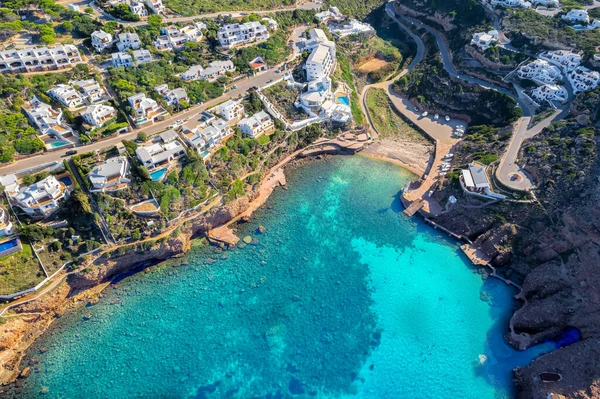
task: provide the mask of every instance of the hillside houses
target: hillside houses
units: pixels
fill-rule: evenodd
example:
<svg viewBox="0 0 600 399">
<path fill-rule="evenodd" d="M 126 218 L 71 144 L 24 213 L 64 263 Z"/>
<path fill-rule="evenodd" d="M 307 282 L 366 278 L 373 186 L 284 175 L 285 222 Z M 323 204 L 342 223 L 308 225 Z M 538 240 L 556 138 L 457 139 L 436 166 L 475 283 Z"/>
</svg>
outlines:
<svg viewBox="0 0 600 399">
<path fill-rule="evenodd" d="M 90 189 L 91 192 L 99 192 L 114 191 L 126 188 L 131 181 L 129 177 L 129 163 L 126 156 L 119 156 L 117 157 L 108 159 L 102 164 L 94 168 L 87 176 L 92 186 Z"/>
<path fill-rule="evenodd" d="M 336 52 L 335 45 L 332 41 L 328 40 L 323 30 L 314 28 L 309 31 L 310 40 L 304 43 L 305 48 L 311 52 L 305 64 L 305 68 L 307 73 L 307 81 L 321 80 L 324 77 L 329 75 L 332 71 L 335 63 Z"/>
<path fill-rule="evenodd" d="M 129 5 L 129 10 L 134 14 L 138 15 L 140 18 L 148 16 L 148 11 L 143 3 L 138 1 L 133 0 L 129 2 L 128 7 Z"/>
<path fill-rule="evenodd" d="M 590 19 L 587 10 L 573 9 L 566 14 L 562 16 L 562 19 L 568 22 L 573 23 L 584 23 L 586 24 L 590 22 Z"/>
<path fill-rule="evenodd" d="M 573 90 L 575 94 L 583 91 L 592 90 L 596 88 L 600 82 L 600 73 L 596 71 L 592 71 L 586 67 L 580 66 L 568 74 L 567 77 L 572 86 Z"/>
<path fill-rule="evenodd" d="M 23 105 L 23 109 L 29 121 L 41 134 L 40 139 L 44 140 L 45 136 L 51 136 L 60 139 L 67 140 L 67 138 L 73 136 L 73 132 L 69 126 L 65 123 L 62 111 L 60 108 L 56 109 L 43 102 L 35 95 L 34 98 L 27 104 Z"/>
<path fill-rule="evenodd" d="M 48 95 L 66 107 L 73 109 L 84 105 L 84 100 L 78 91 L 74 89 L 74 87 L 68 84 L 59 84 L 55 86 L 55 87 L 48 91 Z"/>
<path fill-rule="evenodd" d="M 155 14 L 159 14 L 159 15 L 165 12 L 165 8 L 162 2 L 162 0 L 146 0 L 145 3 Z"/>
<path fill-rule="evenodd" d="M 228 121 L 236 120 L 244 115 L 244 106 L 240 101 L 229 100 L 219 105 L 219 113 L 222 118 Z"/>
<path fill-rule="evenodd" d="M 492 1 L 490 3 L 494 6 L 499 6 L 511 8 L 515 7 L 516 8 L 524 8 L 528 9 L 531 8 L 532 4 L 531 2 L 522 0 L 491 0 Z"/>
<path fill-rule="evenodd" d="M 27 214 L 36 217 L 46 217 L 55 212 L 60 206 L 60 202 L 68 197 L 69 191 L 63 182 L 57 180 L 55 176 L 51 175 L 27 187 L 16 187 L 16 191 L 8 192 L 8 198 L 12 205 L 21 209 Z"/>
<path fill-rule="evenodd" d="M 112 66 L 116 68 L 121 67 L 127 67 L 138 66 L 145 63 L 153 61 L 152 55 L 148 50 L 144 49 L 133 50 L 133 56 L 126 52 L 119 52 L 111 54 L 112 60 Z"/>
<path fill-rule="evenodd" d="M 187 155 L 186 151 L 182 144 L 179 141 L 175 140 L 167 143 L 161 142 L 150 143 L 146 145 L 138 147 L 136 150 L 136 156 L 141 163 L 150 171 L 163 167 L 167 167 L 175 161 Z"/>
<path fill-rule="evenodd" d="M 577 68 L 581 63 L 582 58 L 580 54 L 574 53 L 569 51 L 561 50 L 557 50 L 555 51 L 550 51 L 542 53 L 539 56 L 540 58 L 560 67 L 564 72 L 569 72 Z"/>
<path fill-rule="evenodd" d="M 102 104 L 96 104 L 88 107 L 81 115 L 85 122 L 94 128 L 99 127 L 103 125 L 117 115 L 117 111 L 111 106 L 106 105 Z"/>
<path fill-rule="evenodd" d="M 82 58 L 76 46 L 70 44 L 61 46 L 49 47 L 37 47 L 20 50 L 8 50 L 0 52 L 0 72 L 31 72 L 63 69 L 72 67 L 77 64 L 82 62 Z"/>
<path fill-rule="evenodd" d="M 474 33 L 471 41 L 471 45 L 478 47 L 483 51 L 487 50 L 489 48 L 498 41 L 499 35 L 498 30 L 491 30 L 487 32 L 482 32 Z"/>
<path fill-rule="evenodd" d="M 105 88 L 100 85 L 95 79 L 88 79 L 84 80 L 72 80 L 68 82 L 74 87 L 79 89 L 79 91 L 84 99 L 88 104 L 93 104 L 108 98 Z"/>
<path fill-rule="evenodd" d="M 120 33 L 118 36 L 117 49 L 121 52 L 131 49 L 133 50 L 141 48 L 141 42 L 139 37 L 137 33 Z"/>
<path fill-rule="evenodd" d="M 140 125 L 156 121 L 161 120 L 169 113 L 154 100 L 146 97 L 145 93 L 139 93 L 128 98 L 128 103 L 132 110 L 132 115 L 134 116 L 136 125 Z"/>
<path fill-rule="evenodd" d="M 548 8 L 555 8 L 560 6 L 560 4 L 559 0 L 532 0 L 533 5 L 544 6 Z"/>
<path fill-rule="evenodd" d="M 522 79 L 529 79 L 539 84 L 553 84 L 558 82 L 563 79 L 563 75 L 558 67 L 549 63 L 550 62 L 540 59 L 536 59 L 536 60 L 519 68 L 516 74 Z"/>
<path fill-rule="evenodd" d="M 170 106 L 177 106 L 183 103 L 188 103 L 189 99 L 186 90 L 182 88 L 169 89 L 167 84 L 163 84 L 156 87 L 155 91 L 163 97 L 166 103 Z"/>
<path fill-rule="evenodd" d="M 94 31 L 91 35 L 91 43 L 95 50 L 99 52 L 103 52 L 105 50 L 109 49 L 113 44 L 113 39 L 112 35 L 104 31 L 100 30 L 98 31 Z"/>
<path fill-rule="evenodd" d="M 267 40 L 269 37 L 269 33 L 267 27 L 256 21 L 251 21 L 253 22 L 230 24 L 224 25 L 218 32 L 218 38 L 219 42 L 223 48 L 228 49 L 245 44 L 260 41 Z"/>
<path fill-rule="evenodd" d="M 561 86 L 549 84 L 535 88 L 532 92 L 530 96 L 539 103 L 548 102 L 552 102 L 556 101 L 562 103 L 568 101 L 568 93 L 564 86 Z"/>
<path fill-rule="evenodd" d="M 243 134 L 247 135 L 255 139 L 264 134 L 268 134 L 272 132 L 275 127 L 273 122 L 270 116 L 264 111 L 260 111 L 252 116 L 247 118 L 242 119 L 238 124 L 238 126 Z"/>
<path fill-rule="evenodd" d="M 183 126 L 182 130 L 182 134 L 185 138 L 186 144 L 197 151 L 203 158 L 207 158 L 213 150 L 227 138 L 233 132 L 227 122 L 211 113 L 203 111 L 198 119 L 190 121 Z"/>
<path fill-rule="evenodd" d="M 154 45 L 158 50 L 182 50 L 187 42 L 199 42 L 203 37 L 202 29 L 206 29 L 206 25 L 203 23 L 195 23 L 197 24 L 187 26 L 181 29 L 174 25 L 161 28 L 161 35 L 155 40 Z"/>
<path fill-rule="evenodd" d="M 374 32 L 373 28 L 370 24 L 366 23 L 360 22 L 354 19 L 341 23 L 331 22 L 328 25 L 328 27 L 334 36 L 338 38 L 342 38 L 350 35 L 357 34 L 361 34 Z"/>
<path fill-rule="evenodd" d="M 235 67 L 232 61 L 226 60 L 228 61 L 215 61 L 211 62 L 207 68 L 204 68 L 200 65 L 194 65 L 190 67 L 187 71 L 180 74 L 180 78 L 186 81 L 202 80 L 206 80 L 211 81 L 216 79 L 220 76 L 224 75 L 229 71 L 234 71 Z"/>
</svg>

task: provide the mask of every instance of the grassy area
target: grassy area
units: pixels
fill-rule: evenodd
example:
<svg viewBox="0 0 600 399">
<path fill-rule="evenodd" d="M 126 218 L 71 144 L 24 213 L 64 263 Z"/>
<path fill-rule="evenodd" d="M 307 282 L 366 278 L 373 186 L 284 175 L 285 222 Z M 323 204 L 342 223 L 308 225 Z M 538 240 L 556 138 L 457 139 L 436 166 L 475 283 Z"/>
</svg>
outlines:
<svg viewBox="0 0 600 399">
<path fill-rule="evenodd" d="M 360 102 L 354 82 L 354 78 L 350 61 L 347 57 L 340 52 L 337 52 L 337 68 L 335 72 L 334 77 L 338 80 L 344 81 L 352 90 L 351 99 L 351 109 L 353 118 L 356 123 L 360 125 L 365 123 L 364 116 L 359 104 Z"/>
<path fill-rule="evenodd" d="M 31 288 L 43 280 L 45 276 L 43 271 L 33 252 L 31 245 L 24 240 L 20 240 L 24 249 L 18 253 L 0 258 L 0 294 L 10 294 Z"/>
<path fill-rule="evenodd" d="M 257 138 L 258 143 L 262 146 L 268 144 L 270 141 L 270 136 L 266 135 L 263 135 Z"/>
<path fill-rule="evenodd" d="M 193 0 L 189 1 L 183 0 L 167 0 L 165 3 L 166 7 L 174 11 L 183 15 L 196 15 L 204 13 L 217 12 L 236 11 L 268 10 L 291 6 L 296 2 L 293 0 Z"/>
<path fill-rule="evenodd" d="M 421 133 L 404 120 L 402 116 L 394 109 L 391 102 L 383 89 L 372 89 L 368 91 L 367 100 L 367 107 L 376 128 L 382 138 L 399 139 L 417 142 L 429 143 L 429 140 Z"/>
</svg>

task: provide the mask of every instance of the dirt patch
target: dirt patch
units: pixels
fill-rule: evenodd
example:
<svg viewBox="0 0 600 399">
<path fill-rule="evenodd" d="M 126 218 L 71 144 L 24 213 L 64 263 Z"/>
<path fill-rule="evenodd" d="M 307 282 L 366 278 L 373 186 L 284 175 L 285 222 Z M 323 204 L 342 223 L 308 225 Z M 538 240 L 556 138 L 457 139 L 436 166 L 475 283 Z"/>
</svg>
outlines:
<svg viewBox="0 0 600 399">
<path fill-rule="evenodd" d="M 360 72 L 367 73 L 378 70 L 386 66 L 389 62 L 381 59 L 373 58 L 359 65 L 358 69 Z"/>
</svg>

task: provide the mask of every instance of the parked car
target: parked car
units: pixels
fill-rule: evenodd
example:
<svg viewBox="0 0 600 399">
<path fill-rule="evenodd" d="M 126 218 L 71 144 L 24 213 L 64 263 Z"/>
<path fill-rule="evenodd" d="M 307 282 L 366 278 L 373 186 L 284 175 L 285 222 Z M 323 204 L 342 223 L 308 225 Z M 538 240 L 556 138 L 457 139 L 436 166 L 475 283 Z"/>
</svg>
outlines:
<svg viewBox="0 0 600 399">
<path fill-rule="evenodd" d="M 252 86 L 250 89 L 250 90 L 257 91 L 258 89 L 258 87 L 256 86 Z"/>
<path fill-rule="evenodd" d="M 435 114 L 434 116 L 434 120 L 438 120 L 439 118 L 439 114 Z"/>
<path fill-rule="evenodd" d="M 275 72 L 276 73 L 280 73 L 280 69 L 276 69 Z"/>
<path fill-rule="evenodd" d="M 444 117 L 447 122 L 451 121 L 450 120 L 450 117 L 446 115 L 445 117 Z"/>
<path fill-rule="evenodd" d="M 71 156 L 76 154 L 79 152 L 76 150 L 70 150 L 66 152 L 65 155 L 66 156 Z"/>
<path fill-rule="evenodd" d="M 423 118 L 424 117 L 427 117 L 428 116 L 428 112 L 426 111 L 422 113 Z"/>
</svg>

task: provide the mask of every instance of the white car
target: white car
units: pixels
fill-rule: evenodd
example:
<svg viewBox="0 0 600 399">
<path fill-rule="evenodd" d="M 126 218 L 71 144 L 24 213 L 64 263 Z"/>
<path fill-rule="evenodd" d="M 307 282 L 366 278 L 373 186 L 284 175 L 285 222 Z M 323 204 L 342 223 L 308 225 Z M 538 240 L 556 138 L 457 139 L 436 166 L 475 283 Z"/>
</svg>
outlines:
<svg viewBox="0 0 600 399">
<path fill-rule="evenodd" d="M 439 114 L 435 114 L 434 116 L 434 120 L 438 120 L 439 118 Z"/>
<path fill-rule="evenodd" d="M 428 116 L 428 112 L 426 111 L 422 113 L 423 118 L 424 117 L 427 117 Z"/>
<path fill-rule="evenodd" d="M 447 173 L 445 172 L 440 172 L 439 175 L 441 177 L 446 176 Z"/>
<path fill-rule="evenodd" d="M 445 119 L 448 123 L 450 121 L 450 117 L 449 116 L 445 116 Z"/>
</svg>

